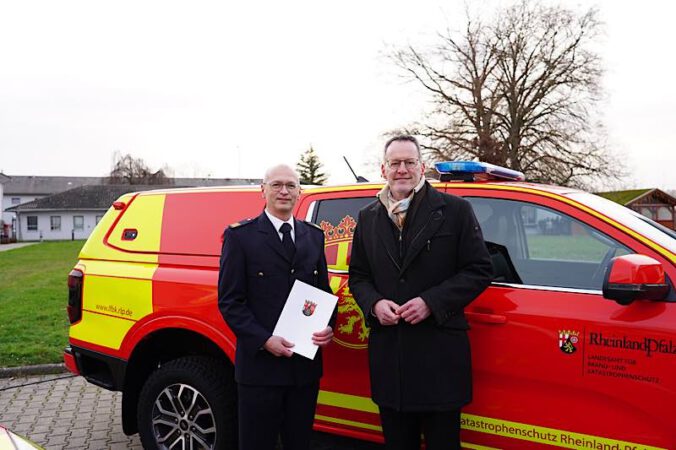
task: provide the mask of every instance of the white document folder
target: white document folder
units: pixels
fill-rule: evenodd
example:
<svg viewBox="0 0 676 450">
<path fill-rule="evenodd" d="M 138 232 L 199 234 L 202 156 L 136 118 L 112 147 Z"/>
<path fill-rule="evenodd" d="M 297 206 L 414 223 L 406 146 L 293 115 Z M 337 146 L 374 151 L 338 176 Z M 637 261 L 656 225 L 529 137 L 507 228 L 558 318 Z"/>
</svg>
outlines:
<svg viewBox="0 0 676 450">
<path fill-rule="evenodd" d="M 273 335 L 282 337 L 296 345 L 290 349 L 294 352 L 310 359 L 314 359 L 318 346 L 312 343 L 312 333 L 326 329 L 336 304 L 338 297 L 296 279 L 293 285 L 282 312 L 274 329 Z"/>
</svg>

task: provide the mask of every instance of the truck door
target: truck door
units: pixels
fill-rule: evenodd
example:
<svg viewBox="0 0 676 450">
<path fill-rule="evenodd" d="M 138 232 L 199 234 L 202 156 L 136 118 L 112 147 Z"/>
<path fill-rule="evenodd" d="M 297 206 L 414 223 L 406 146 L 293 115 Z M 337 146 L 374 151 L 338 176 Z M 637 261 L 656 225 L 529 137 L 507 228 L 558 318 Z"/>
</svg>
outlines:
<svg viewBox="0 0 676 450">
<path fill-rule="evenodd" d="M 673 429 L 673 406 L 676 402 L 676 342 L 672 341 L 676 310 L 675 303 L 643 301 L 624 306 L 603 298 L 601 290 L 607 264 L 613 256 L 638 252 L 650 255 L 650 250 L 592 215 L 551 199 L 515 195 L 507 199 L 504 193 L 477 197 L 475 191 L 468 194 L 480 223 L 494 263 L 495 279 L 492 285 L 465 310 L 470 323 L 474 378 L 474 400 L 463 412 L 463 441 L 503 448 L 541 448 L 548 445 L 567 448 L 673 448 L 676 438 Z"/>
<path fill-rule="evenodd" d="M 338 297 L 338 315 L 334 330 L 334 341 L 324 350 L 324 370 L 316 414 L 315 428 L 327 431 L 338 428 L 350 435 L 373 440 L 380 430 L 377 406 L 371 402 L 367 353 L 367 342 L 369 330 L 366 326 L 363 315 L 349 291 L 348 282 L 348 272 L 353 234 L 360 209 L 375 200 L 375 189 L 314 194 L 303 197 L 296 216 L 313 222 L 322 227 L 325 235 L 325 248 L 331 288 Z"/>
</svg>

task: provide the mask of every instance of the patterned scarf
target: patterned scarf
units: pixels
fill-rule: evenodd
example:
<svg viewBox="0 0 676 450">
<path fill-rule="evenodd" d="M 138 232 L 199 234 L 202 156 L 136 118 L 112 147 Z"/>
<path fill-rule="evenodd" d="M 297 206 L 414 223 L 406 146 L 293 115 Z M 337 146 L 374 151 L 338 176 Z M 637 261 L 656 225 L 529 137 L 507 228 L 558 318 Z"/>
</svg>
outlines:
<svg viewBox="0 0 676 450">
<path fill-rule="evenodd" d="M 388 185 L 385 185 L 381 191 L 377 195 L 378 198 L 385 207 L 391 220 L 401 232 L 404 226 L 407 212 L 415 193 L 419 192 L 423 187 L 426 179 L 422 176 L 420 181 L 413 190 L 408 197 L 397 201 L 392 196 Z"/>
</svg>

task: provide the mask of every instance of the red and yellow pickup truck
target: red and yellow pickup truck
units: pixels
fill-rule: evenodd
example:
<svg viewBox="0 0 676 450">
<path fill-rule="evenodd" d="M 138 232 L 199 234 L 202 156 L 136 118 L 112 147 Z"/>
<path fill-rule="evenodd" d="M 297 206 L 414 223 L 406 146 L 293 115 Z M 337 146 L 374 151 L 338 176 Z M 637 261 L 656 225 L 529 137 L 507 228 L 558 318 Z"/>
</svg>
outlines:
<svg viewBox="0 0 676 450">
<path fill-rule="evenodd" d="M 573 189 L 506 180 L 486 174 L 461 177 L 461 181 L 432 181 L 437 189 L 469 199 L 481 226 L 495 267 L 493 284 L 465 310 L 471 329 L 475 400 L 462 411 L 462 446 L 473 449 L 513 448 L 676 449 L 676 271 L 676 239 L 673 232 L 630 210 L 602 198 Z M 79 261 L 69 276 L 68 312 L 71 324 L 65 359 L 68 369 L 100 387 L 123 392 L 122 413 L 124 432 L 139 433 L 146 448 L 228 448 L 234 444 L 236 424 L 233 370 L 235 339 L 218 310 L 216 289 L 222 232 L 228 224 L 259 214 L 264 206 L 259 187 L 224 187 L 159 190 L 124 195 L 111 206 L 80 252 Z M 339 186 L 305 188 L 296 206 L 295 216 L 318 224 L 324 230 L 331 285 L 339 300 L 334 342 L 327 347 L 314 429 L 371 441 L 382 441 L 377 407 L 370 401 L 367 357 L 368 327 L 346 284 L 352 237 L 359 209 L 373 201 L 382 184 L 356 184 Z"/>
</svg>

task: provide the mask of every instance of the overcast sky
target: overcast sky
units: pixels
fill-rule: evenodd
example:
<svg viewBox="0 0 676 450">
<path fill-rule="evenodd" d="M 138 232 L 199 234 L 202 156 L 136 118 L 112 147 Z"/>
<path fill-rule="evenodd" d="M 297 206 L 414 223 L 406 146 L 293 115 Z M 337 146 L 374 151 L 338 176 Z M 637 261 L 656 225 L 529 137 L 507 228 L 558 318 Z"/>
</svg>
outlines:
<svg viewBox="0 0 676 450">
<path fill-rule="evenodd" d="M 437 30 L 462 27 L 465 2 L 428 0 L 406 1 L 264 1 L 239 2 L 47 1 L 0 1 L 0 170 L 9 175 L 107 175 L 115 150 L 143 158 L 153 170 L 167 164 L 177 176 L 261 177 L 265 167 L 276 161 L 295 164 L 300 154 L 312 144 L 334 183 L 353 181 L 341 156 L 346 156 L 359 172 L 378 179 L 373 169 L 385 132 L 419 119 L 425 108 L 425 97 L 417 85 L 403 81 L 395 68 L 383 55 L 390 46 L 426 43 Z M 622 187 L 657 187 L 676 190 L 676 83 L 673 53 L 675 5 L 671 2 L 652 0 L 636 1 L 565 2 L 580 11 L 596 4 L 605 23 L 605 37 L 599 44 L 606 68 L 604 80 L 607 98 L 603 106 L 611 148 L 633 171 Z M 488 11 L 498 2 L 483 2 Z"/>
</svg>

